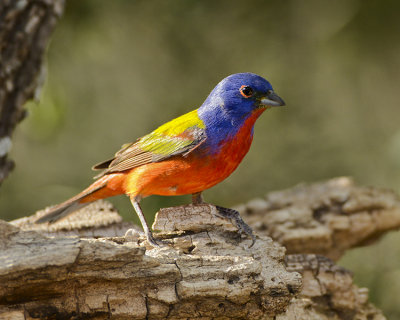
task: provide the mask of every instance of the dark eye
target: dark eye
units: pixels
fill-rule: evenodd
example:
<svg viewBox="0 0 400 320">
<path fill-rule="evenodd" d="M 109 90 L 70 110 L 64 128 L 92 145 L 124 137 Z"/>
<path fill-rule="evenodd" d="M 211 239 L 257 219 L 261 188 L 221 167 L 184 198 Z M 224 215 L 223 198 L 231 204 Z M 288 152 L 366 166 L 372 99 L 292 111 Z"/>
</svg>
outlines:
<svg viewBox="0 0 400 320">
<path fill-rule="evenodd" d="M 240 87 L 240 91 L 241 95 L 245 97 L 246 98 L 248 98 L 252 96 L 254 92 L 252 88 L 249 86 L 243 85 Z"/>
</svg>

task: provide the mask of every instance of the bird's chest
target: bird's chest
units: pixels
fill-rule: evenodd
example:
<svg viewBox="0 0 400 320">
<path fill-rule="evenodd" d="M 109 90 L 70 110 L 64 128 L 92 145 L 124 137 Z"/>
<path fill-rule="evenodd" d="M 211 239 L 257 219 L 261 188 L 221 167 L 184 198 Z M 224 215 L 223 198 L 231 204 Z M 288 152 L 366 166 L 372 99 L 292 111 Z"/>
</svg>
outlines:
<svg viewBox="0 0 400 320">
<path fill-rule="evenodd" d="M 212 168 L 213 173 L 217 176 L 222 176 L 227 177 L 235 170 L 249 150 L 253 139 L 252 127 L 249 128 L 245 127 L 239 130 L 236 135 L 225 140 L 221 141 L 220 146 L 219 144 L 218 152 L 214 154 L 210 161 L 209 167 Z"/>
<path fill-rule="evenodd" d="M 263 110 L 255 112 L 243 122 L 234 134 L 227 135 L 225 139 L 221 139 L 217 144 L 213 146 L 213 154 L 207 157 L 208 159 L 203 162 L 208 167 L 211 176 L 216 178 L 223 179 L 230 175 L 235 170 L 249 150 L 253 139 L 253 132 L 254 124 L 256 120 L 262 112 Z"/>
</svg>

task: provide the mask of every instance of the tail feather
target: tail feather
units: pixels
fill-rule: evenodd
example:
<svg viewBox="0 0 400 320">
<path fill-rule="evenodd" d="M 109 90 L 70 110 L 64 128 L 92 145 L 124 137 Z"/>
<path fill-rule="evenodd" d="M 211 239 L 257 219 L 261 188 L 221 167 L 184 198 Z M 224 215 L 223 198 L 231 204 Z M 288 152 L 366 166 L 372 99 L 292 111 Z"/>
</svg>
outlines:
<svg viewBox="0 0 400 320">
<path fill-rule="evenodd" d="M 48 222 L 52 223 L 57 221 L 63 218 L 69 214 L 82 208 L 90 204 L 90 202 L 82 203 L 79 202 L 79 200 L 75 200 L 77 201 L 63 203 L 54 207 L 54 208 L 50 209 L 50 212 L 48 213 L 44 216 L 36 220 L 35 223 L 43 223 Z"/>
<path fill-rule="evenodd" d="M 52 223 L 57 221 L 61 219 L 69 214 L 82 208 L 86 206 L 92 202 L 99 199 L 104 198 L 103 196 L 97 197 L 99 198 L 94 197 L 94 194 L 105 187 L 107 183 L 106 179 L 103 181 L 98 181 L 79 194 L 72 198 L 62 203 L 51 208 L 47 214 L 40 218 L 35 221 L 35 223 L 41 223 L 48 222 Z"/>
</svg>

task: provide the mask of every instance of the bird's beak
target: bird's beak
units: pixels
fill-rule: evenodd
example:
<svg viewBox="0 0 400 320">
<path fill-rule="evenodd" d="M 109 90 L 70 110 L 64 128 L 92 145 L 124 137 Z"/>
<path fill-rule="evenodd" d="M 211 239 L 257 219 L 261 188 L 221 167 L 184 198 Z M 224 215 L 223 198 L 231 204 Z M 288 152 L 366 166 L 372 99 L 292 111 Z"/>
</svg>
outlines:
<svg viewBox="0 0 400 320">
<path fill-rule="evenodd" d="M 266 97 L 261 98 L 260 104 L 266 106 L 274 106 L 272 107 L 279 106 L 285 106 L 285 103 L 282 98 L 281 98 L 271 90 Z"/>
</svg>

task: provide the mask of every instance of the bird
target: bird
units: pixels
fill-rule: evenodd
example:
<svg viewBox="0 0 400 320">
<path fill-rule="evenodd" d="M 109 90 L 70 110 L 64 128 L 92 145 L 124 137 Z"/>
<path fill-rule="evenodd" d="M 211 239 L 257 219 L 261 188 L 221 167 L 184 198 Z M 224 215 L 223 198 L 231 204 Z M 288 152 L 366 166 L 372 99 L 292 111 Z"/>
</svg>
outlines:
<svg viewBox="0 0 400 320">
<path fill-rule="evenodd" d="M 238 73 L 227 76 L 217 84 L 200 107 L 168 122 L 133 142 L 125 144 L 112 158 L 93 166 L 92 170 L 102 170 L 91 185 L 75 196 L 66 201 L 51 208 L 48 213 L 36 220 L 36 223 L 54 222 L 83 207 L 94 201 L 123 194 L 128 196 L 140 220 L 148 242 L 154 246 L 159 246 L 148 226 L 140 205 L 141 199 L 153 195 L 170 196 L 192 194 L 192 205 L 198 205 L 204 203 L 202 192 L 223 181 L 237 168 L 250 148 L 253 139 L 255 122 L 264 111 L 272 107 L 284 106 L 285 102 L 275 92 L 270 82 L 255 73 Z M 251 230 L 234 210 L 218 207 L 224 216 L 234 218 L 246 233 L 253 237 Z"/>
</svg>

